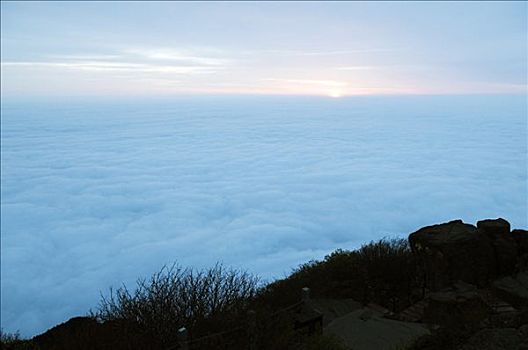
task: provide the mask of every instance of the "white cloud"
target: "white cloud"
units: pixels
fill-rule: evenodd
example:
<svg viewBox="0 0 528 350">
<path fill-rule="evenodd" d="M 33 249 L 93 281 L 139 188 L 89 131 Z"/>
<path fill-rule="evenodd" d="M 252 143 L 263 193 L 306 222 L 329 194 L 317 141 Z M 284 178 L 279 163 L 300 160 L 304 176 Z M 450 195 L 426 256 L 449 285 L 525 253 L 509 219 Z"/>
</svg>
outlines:
<svg viewBox="0 0 528 350">
<path fill-rule="evenodd" d="M 351 248 L 386 235 L 405 235 L 422 226 L 462 217 L 467 222 L 490 217 L 506 217 L 514 227 L 527 227 L 526 110 L 523 97 L 372 97 L 335 100 L 311 98 L 180 98 L 157 102 L 125 101 L 121 103 L 38 104 L 2 105 L 1 152 L 1 318 L 4 331 L 20 330 L 27 337 L 96 306 L 100 292 L 124 282 L 132 285 L 137 276 L 146 276 L 175 259 L 183 265 L 208 266 L 219 260 L 230 266 L 246 267 L 266 278 L 280 277 L 301 262 L 321 257 L 337 248 Z"/>
<path fill-rule="evenodd" d="M 336 68 L 339 70 L 352 71 L 369 70 L 378 69 L 381 67 L 369 66 L 364 66 L 358 65 L 356 66 L 348 66 L 340 67 Z"/>
<path fill-rule="evenodd" d="M 233 61 L 228 59 L 215 57 L 209 57 L 204 55 L 200 56 L 198 54 L 188 50 L 178 50 L 167 48 L 161 49 L 130 49 L 125 51 L 126 53 L 139 56 L 151 60 L 174 61 L 185 62 L 193 64 L 200 65 L 223 66 Z"/>
<path fill-rule="evenodd" d="M 160 65 L 141 63 L 119 62 L 95 61 L 77 61 L 75 62 L 2 62 L 2 66 L 8 66 L 35 68 L 43 67 L 54 68 L 62 68 L 85 71 L 102 72 L 122 72 L 145 73 L 167 73 L 180 74 L 203 73 L 214 73 L 218 68 L 213 68 L 205 66 L 186 66 L 164 65 Z"/>
<path fill-rule="evenodd" d="M 215 73 L 226 68 L 233 60 L 203 55 L 188 49 L 179 50 L 167 48 L 152 48 L 150 49 L 127 49 L 114 54 L 80 54 L 48 55 L 49 60 L 19 61 L 2 61 L 2 68 L 9 67 L 17 67 L 29 69 L 42 68 L 63 69 L 92 72 L 113 73 L 130 73 L 139 74 L 143 73 L 163 75 L 168 74 L 190 74 Z"/>
<path fill-rule="evenodd" d="M 391 52 L 397 51 L 402 49 L 394 48 L 365 48 L 361 49 L 339 50 L 326 50 L 322 49 L 318 50 L 291 50 L 279 49 L 257 50 L 248 50 L 242 52 L 249 55 L 258 54 L 268 54 L 288 56 L 338 56 L 360 54 L 378 53 Z"/>
<path fill-rule="evenodd" d="M 307 85 L 327 87 L 344 87 L 348 85 L 347 82 L 331 80 L 325 80 L 303 79 L 288 79 L 272 78 L 263 79 L 263 80 L 272 82 L 292 84 Z"/>
<path fill-rule="evenodd" d="M 118 59 L 122 57 L 121 55 L 116 55 L 106 54 L 108 55 L 103 54 L 99 55 L 87 54 L 78 54 L 74 55 L 49 55 L 48 57 L 53 59 L 68 60 L 86 60 L 90 61 L 97 60 L 113 60 Z"/>
</svg>

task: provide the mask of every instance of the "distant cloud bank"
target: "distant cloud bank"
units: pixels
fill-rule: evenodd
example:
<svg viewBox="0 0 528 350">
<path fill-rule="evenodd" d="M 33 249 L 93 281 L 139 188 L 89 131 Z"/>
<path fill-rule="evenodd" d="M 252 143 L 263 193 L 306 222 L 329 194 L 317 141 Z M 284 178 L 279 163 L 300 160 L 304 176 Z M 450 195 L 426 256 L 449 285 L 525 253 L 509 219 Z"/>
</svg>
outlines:
<svg viewBox="0 0 528 350">
<path fill-rule="evenodd" d="M 1 153 L 1 299 L 2 328 L 7 331 L 19 330 L 27 337 L 98 305 L 99 292 L 147 275 L 172 262 L 199 267 L 222 261 L 227 265 L 246 268 L 268 279 L 282 276 L 301 263 L 321 257 L 337 248 L 352 248 L 387 235 L 403 236 L 422 226 L 458 218 L 474 223 L 478 219 L 503 216 L 515 227 L 527 227 L 527 199 L 526 102 L 523 97 L 505 96 L 317 98 L 195 97 L 148 101 L 53 103 L 2 103 Z M 312 84 L 335 84 L 311 80 Z"/>
</svg>

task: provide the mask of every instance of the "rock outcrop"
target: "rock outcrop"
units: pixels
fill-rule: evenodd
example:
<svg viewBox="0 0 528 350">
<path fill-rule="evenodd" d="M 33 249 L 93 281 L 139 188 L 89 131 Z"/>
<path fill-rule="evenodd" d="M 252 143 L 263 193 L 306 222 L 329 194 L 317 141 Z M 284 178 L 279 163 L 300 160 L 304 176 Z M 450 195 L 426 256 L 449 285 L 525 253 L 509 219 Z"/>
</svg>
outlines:
<svg viewBox="0 0 528 350">
<path fill-rule="evenodd" d="M 514 276 L 507 276 L 497 280 L 493 282 L 493 286 L 497 294 L 501 296 L 504 300 L 510 303 L 518 308 L 528 308 L 528 272 L 523 271 Z"/>
<path fill-rule="evenodd" d="M 444 334 L 431 339 L 439 343 L 430 349 L 449 348 L 459 348 L 464 350 L 483 349 L 509 349 L 528 350 L 528 270 L 528 230 L 511 230 L 510 224 L 505 220 L 501 219 L 478 221 L 476 227 L 458 220 L 423 228 L 409 235 L 409 242 L 425 278 L 425 289 L 429 291 L 424 300 L 425 306 L 422 320 L 427 323 L 438 325 Z M 441 343 L 447 339 L 455 339 L 450 343 Z"/>
<path fill-rule="evenodd" d="M 428 297 L 428 304 L 424 311 L 424 315 L 423 320 L 428 323 L 459 330 L 472 330 L 478 328 L 479 324 L 488 316 L 491 310 L 478 292 L 476 287 L 462 282 L 458 282 L 451 288 L 438 292 L 431 293 Z"/>
<path fill-rule="evenodd" d="M 413 233 L 409 237 L 410 246 L 414 253 L 420 261 L 425 274 L 425 283 L 428 289 L 435 291 L 448 287 L 458 280 L 480 286 L 485 285 L 491 277 L 495 275 L 496 266 L 493 258 L 494 252 L 489 240 L 475 226 L 464 223 L 460 220 L 456 220 L 447 223 L 425 227 Z"/>
<path fill-rule="evenodd" d="M 442 224 L 425 227 L 413 233 L 409 237 L 411 248 L 420 262 L 425 276 L 425 285 L 429 290 L 437 291 L 450 286 L 458 280 L 473 284 L 480 287 L 485 286 L 498 277 L 510 275 L 516 272 L 524 270 L 528 265 L 528 232 L 523 230 L 514 230 L 510 232 L 510 225 L 505 219 L 500 219 L 479 221 L 476 227 L 458 220 Z"/>
<path fill-rule="evenodd" d="M 495 220 L 488 219 L 477 222 L 478 231 L 485 235 L 493 248 L 496 268 L 496 274 L 499 276 L 510 274 L 515 270 L 518 257 L 518 250 L 517 243 L 510 233 L 510 225 L 505 219 L 500 218 Z"/>
<path fill-rule="evenodd" d="M 517 245 L 518 251 L 518 263 L 517 261 L 519 271 L 528 271 L 528 231 L 519 229 L 511 230 L 511 235 L 515 241 Z"/>
</svg>

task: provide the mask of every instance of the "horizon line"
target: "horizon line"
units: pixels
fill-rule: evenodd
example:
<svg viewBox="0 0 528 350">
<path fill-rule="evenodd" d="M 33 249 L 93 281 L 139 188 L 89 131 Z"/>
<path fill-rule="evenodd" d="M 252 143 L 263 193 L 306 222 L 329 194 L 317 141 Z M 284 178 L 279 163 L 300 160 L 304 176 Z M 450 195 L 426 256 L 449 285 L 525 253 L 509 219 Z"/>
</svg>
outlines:
<svg viewBox="0 0 528 350">
<path fill-rule="evenodd" d="M 400 92 L 382 93 L 360 94 L 347 94 L 336 96 L 315 93 L 311 94 L 263 93 L 249 93 L 239 92 L 235 93 L 229 92 L 223 93 L 219 92 L 211 93 L 188 93 L 166 94 L 114 94 L 110 95 L 104 94 L 61 94 L 39 95 L 24 95 L 0 94 L 0 100 L 9 99 L 45 99 L 68 98 L 102 98 L 106 99 L 141 98 L 157 98 L 200 97 L 297 97 L 322 98 L 332 100 L 361 97 L 401 97 L 424 96 L 517 96 L 528 96 L 528 85 L 525 92 L 508 92 L 502 91 L 488 92 L 444 93 L 440 92 L 436 93 L 428 92 Z"/>
</svg>

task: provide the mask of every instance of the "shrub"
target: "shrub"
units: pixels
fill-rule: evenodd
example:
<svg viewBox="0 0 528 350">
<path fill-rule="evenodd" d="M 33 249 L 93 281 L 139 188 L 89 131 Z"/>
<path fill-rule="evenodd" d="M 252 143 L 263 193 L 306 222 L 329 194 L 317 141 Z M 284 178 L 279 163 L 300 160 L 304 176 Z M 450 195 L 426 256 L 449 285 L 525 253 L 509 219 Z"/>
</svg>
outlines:
<svg viewBox="0 0 528 350">
<path fill-rule="evenodd" d="M 413 290 L 417 285 L 416 264 L 406 239 L 382 239 L 376 242 L 371 242 L 354 251 L 338 250 L 328 255 L 321 261 L 311 261 L 298 267 L 288 278 L 271 283 L 258 294 L 264 304 L 272 305 L 276 307 L 283 306 L 298 300 L 298 291 L 305 286 L 309 286 L 312 290 L 314 297 L 345 298 L 352 298 L 364 303 L 375 302 L 395 311 L 401 310 L 412 302 L 411 297 Z"/>
<path fill-rule="evenodd" d="M 232 327 L 245 317 L 248 303 L 255 294 L 258 287 L 258 279 L 247 272 L 225 268 L 218 264 L 211 268 L 203 270 L 196 270 L 175 265 L 171 267 L 164 267 L 148 279 L 139 279 L 133 292 L 124 286 L 116 290 L 111 289 L 108 296 L 102 295 L 100 303 L 95 315 L 100 321 L 124 320 L 134 322 L 149 336 L 159 340 L 164 344 L 172 343 L 176 341 L 177 330 L 182 327 L 187 327 L 190 337 L 197 337 L 210 332 L 214 332 Z"/>
<path fill-rule="evenodd" d="M 7 350 L 29 350 L 36 349 L 36 346 L 30 340 L 26 340 L 21 337 L 18 331 L 14 333 L 7 333 L 0 329 L 0 348 Z"/>
<path fill-rule="evenodd" d="M 0 330 L 0 340 L 2 343 L 2 345 L 14 343 L 22 341 L 22 340 L 18 331 L 14 333 L 7 333 L 2 330 Z"/>
</svg>

